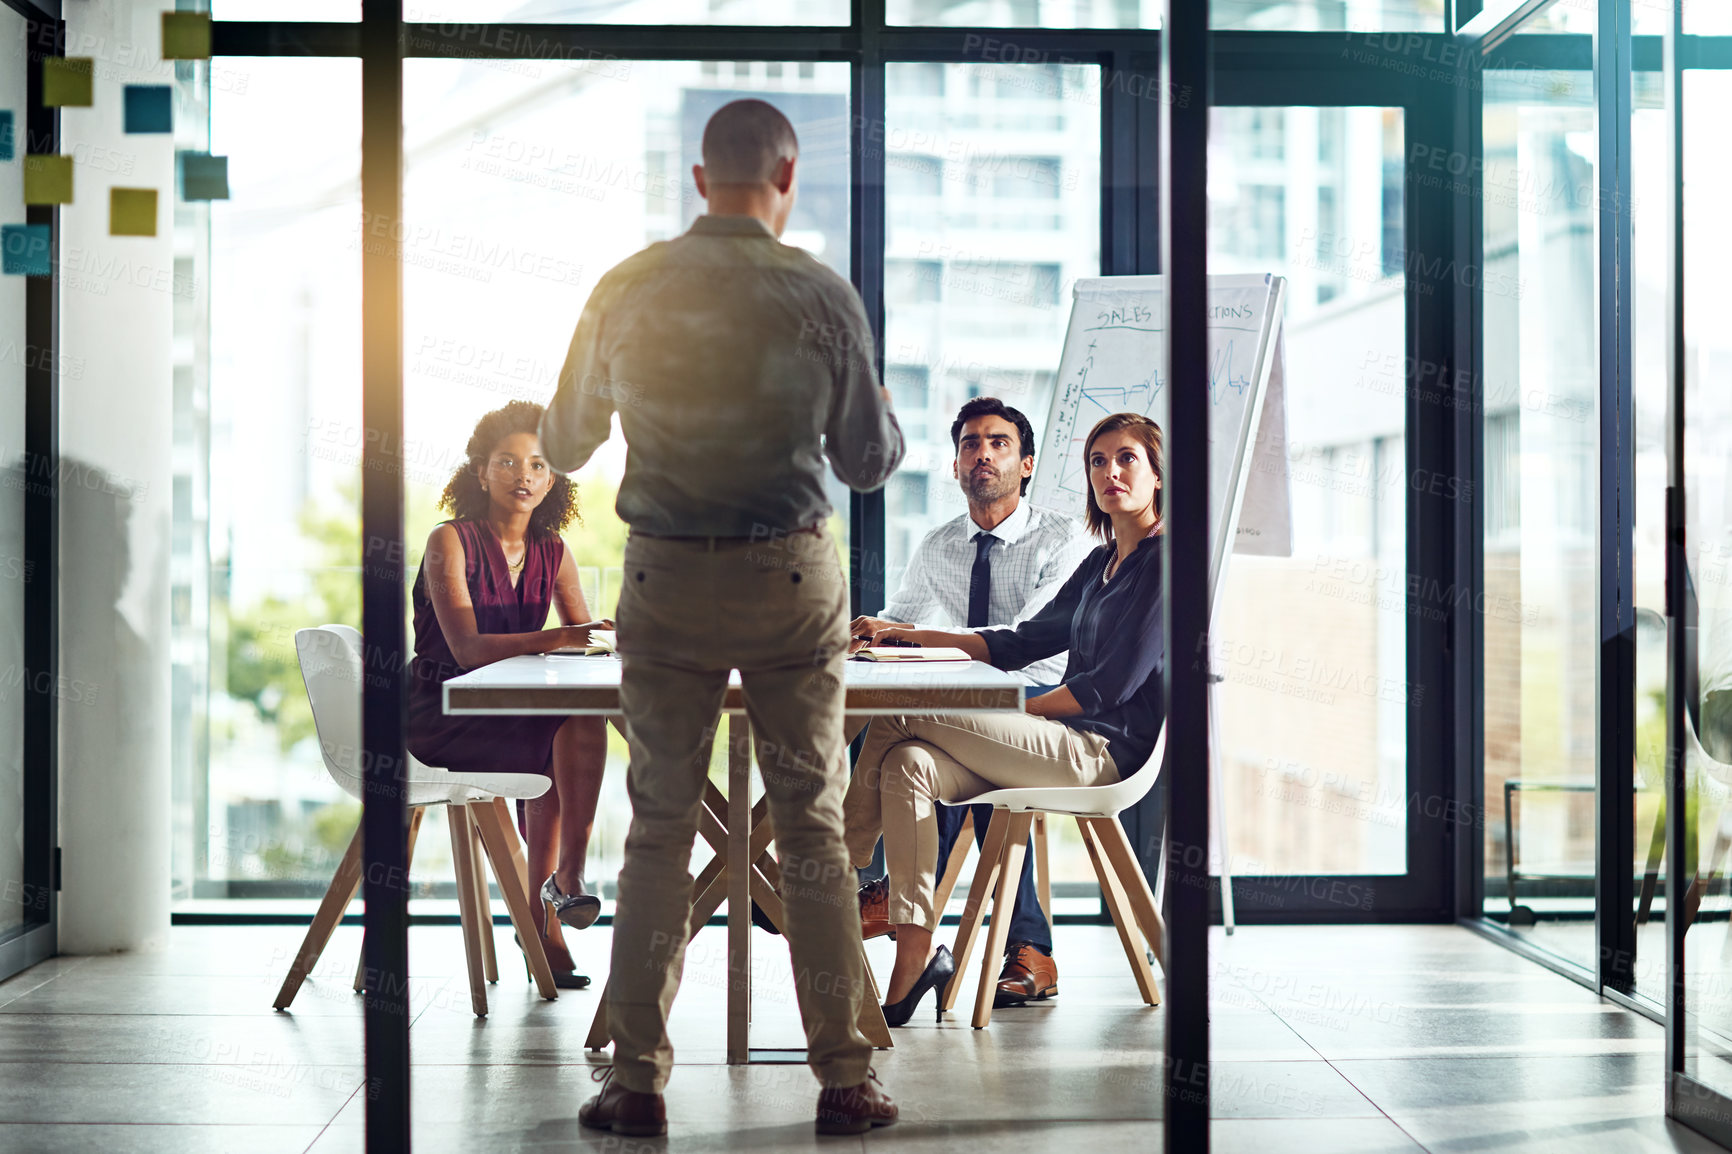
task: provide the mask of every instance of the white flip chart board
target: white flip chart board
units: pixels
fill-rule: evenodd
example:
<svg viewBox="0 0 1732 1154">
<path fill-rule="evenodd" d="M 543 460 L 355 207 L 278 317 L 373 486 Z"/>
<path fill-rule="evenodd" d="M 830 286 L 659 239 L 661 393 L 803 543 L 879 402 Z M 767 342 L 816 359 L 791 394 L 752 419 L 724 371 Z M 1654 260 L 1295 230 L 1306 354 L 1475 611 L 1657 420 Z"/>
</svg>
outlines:
<svg viewBox="0 0 1732 1154">
<path fill-rule="evenodd" d="M 1286 467 L 1281 328 L 1284 278 L 1267 275 L 1225 275 L 1209 277 L 1210 419 L 1211 589 L 1219 590 L 1230 540 L 1234 551 L 1270 555 L 1291 553 L 1291 520 Z M 1164 422 L 1166 319 L 1163 276 L 1124 276 L 1078 280 L 1052 402 L 1028 497 L 1033 504 L 1077 516 L 1085 506 L 1088 481 L 1082 455 L 1085 439 L 1099 418 L 1129 410 Z"/>
</svg>

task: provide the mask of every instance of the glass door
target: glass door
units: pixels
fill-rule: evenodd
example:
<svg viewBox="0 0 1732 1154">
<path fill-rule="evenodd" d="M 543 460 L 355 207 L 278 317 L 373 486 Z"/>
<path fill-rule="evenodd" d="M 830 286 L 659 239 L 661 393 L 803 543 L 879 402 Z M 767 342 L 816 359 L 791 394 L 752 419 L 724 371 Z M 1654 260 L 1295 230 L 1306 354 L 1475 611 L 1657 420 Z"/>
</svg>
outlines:
<svg viewBox="0 0 1732 1154">
<path fill-rule="evenodd" d="M 1291 525 L 1289 548 L 1233 553 L 1213 628 L 1225 847 L 1238 920 L 1354 922 L 1397 911 L 1436 911 L 1446 903 L 1443 846 L 1450 815 L 1441 804 L 1444 739 L 1430 740 L 1442 710 L 1426 654 L 1440 653 L 1451 607 L 1449 579 L 1426 571 L 1438 561 L 1424 546 L 1439 536 L 1423 529 L 1452 511 L 1451 476 L 1427 464 L 1451 413 L 1419 392 L 1414 366 L 1439 363 L 1440 305 L 1450 296 L 1435 221 L 1447 218 L 1446 190 L 1424 181 L 1426 159 L 1447 140 L 1446 111 L 1431 92 L 1384 78 L 1358 76 L 1320 87 L 1304 77 L 1265 73 L 1254 78 L 1219 77 L 1209 136 L 1209 268 L 1212 275 L 1267 273 L 1285 278 L 1281 406 L 1266 408 L 1260 437 L 1272 438 L 1284 457 Z"/>
<path fill-rule="evenodd" d="M 52 738 L 58 694 L 53 660 L 54 572 L 51 564 L 57 466 L 53 451 L 54 330 L 52 324 L 55 278 L 21 275 L 20 261 L 37 255 L 38 232 L 52 226 L 54 209 L 24 207 L 23 154 L 56 151 L 52 118 L 35 108 L 40 94 L 31 92 L 33 56 L 17 51 L 0 60 L 0 233 L 5 275 L 0 275 L 0 980 L 54 953 L 55 822 Z M 36 44 L 39 26 L 11 9 L 0 7 L 0 36 L 20 45 Z"/>
</svg>

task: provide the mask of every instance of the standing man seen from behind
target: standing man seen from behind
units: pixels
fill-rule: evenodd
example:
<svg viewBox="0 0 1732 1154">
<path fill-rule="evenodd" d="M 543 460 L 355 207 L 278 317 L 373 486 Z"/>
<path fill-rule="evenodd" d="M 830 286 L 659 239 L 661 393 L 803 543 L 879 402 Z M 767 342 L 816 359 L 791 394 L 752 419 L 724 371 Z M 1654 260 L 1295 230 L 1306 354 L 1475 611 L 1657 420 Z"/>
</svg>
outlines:
<svg viewBox="0 0 1732 1154">
<path fill-rule="evenodd" d="M 663 1097 L 674 1057 L 665 1025 L 681 979 L 693 882 L 689 865 L 713 738 L 731 669 L 738 669 L 756 745 L 777 752 L 762 774 L 780 857 L 787 933 L 811 1066 L 821 1082 L 816 1126 L 820 1133 L 858 1133 L 896 1121 L 897 1109 L 868 1068 L 871 1046 L 854 1024 L 865 981 L 853 874 L 843 842 L 843 665 L 848 647 L 847 590 L 835 544 L 826 531 L 825 462 L 857 492 L 882 487 L 902 458 L 904 441 L 875 375 L 869 322 L 854 288 L 807 253 L 778 242 L 796 200 L 797 139 L 789 121 L 766 101 L 740 99 L 721 108 L 706 125 L 695 185 L 710 209 L 683 236 L 649 247 L 604 275 L 584 309 L 541 432 L 546 456 L 557 470 L 578 470 L 607 438 L 616 412 L 628 447 L 616 509 L 630 529 L 616 620 L 623 671 L 621 698 L 631 751 L 627 787 L 633 810 L 618 886 L 607 1008 L 615 1047 L 611 1079 L 578 1113 L 581 1124 L 634 1136 L 666 1133 Z"/>
<path fill-rule="evenodd" d="M 850 631 L 859 639 L 902 623 L 930 629 L 1013 627 L 1044 609 L 1092 548 L 1080 518 L 1034 508 L 1023 498 L 1034 470 L 1034 433 L 1026 415 L 993 397 L 976 397 L 963 404 L 950 430 L 956 454 L 952 469 L 967 502 L 967 512 L 928 531 L 908 563 L 898 589 L 880 616 L 855 618 Z M 1005 958 L 994 996 L 994 1007 L 1016 1006 L 1057 996 L 1058 980 L 1050 927 L 1033 880 L 1033 853 L 1024 856 Z M 845 808 L 849 838 L 869 850 L 881 833 L 880 792 L 858 777 L 850 785 Z M 969 807 L 938 805 L 939 840 L 937 870 L 940 875 L 972 807 L 976 842 L 983 845 L 992 806 Z M 863 936 L 889 935 L 887 878 L 879 878 L 860 887 L 859 896 Z M 1062 653 L 1019 670 L 1033 697 L 1063 681 L 1067 654 Z"/>
</svg>

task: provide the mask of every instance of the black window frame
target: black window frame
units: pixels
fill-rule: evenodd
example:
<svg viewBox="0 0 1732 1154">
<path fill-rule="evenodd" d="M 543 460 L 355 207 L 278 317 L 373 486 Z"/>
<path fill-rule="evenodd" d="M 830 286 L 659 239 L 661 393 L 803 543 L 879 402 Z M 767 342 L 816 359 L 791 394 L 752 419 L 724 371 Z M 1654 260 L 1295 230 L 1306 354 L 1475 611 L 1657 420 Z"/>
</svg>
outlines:
<svg viewBox="0 0 1732 1154">
<path fill-rule="evenodd" d="M 508 58 L 549 50 L 622 59 L 833 61 L 851 66 L 851 269 L 882 348 L 885 157 L 870 137 L 885 115 L 884 65 L 893 62 L 1077 63 L 1101 66 L 1101 272 L 1106 275 L 1160 272 L 1162 186 L 1160 31 L 1128 29 L 901 28 L 885 25 L 883 0 L 853 0 L 850 26 L 813 28 L 498 24 L 449 30 L 402 22 L 401 0 L 365 0 L 362 23 L 215 22 L 216 56 L 362 56 L 368 140 L 363 172 L 377 196 L 365 209 L 394 216 L 401 208 L 400 74 L 404 57 Z M 1534 10 L 1533 0 L 1504 0 L 1483 13 L 1477 0 L 1448 3 L 1444 28 L 1432 33 L 1213 32 L 1211 102 L 1222 105 L 1398 107 L 1404 118 L 1408 469 L 1479 481 L 1484 465 L 1477 406 L 1481 364 L 1479 287 L 1457 270 L 1479 268 L 1478 201 L 1415 179 L 1415 144 L 1479 155 L 1480 73 L 1487 66 L 1594 69 L 1627 92 L 1631 70 L 1660 68 L 1659 37 L 1634 40 L 1628 52 L 1596 59 L 1592 36 L 1515 36 L 1481 58 L 1479 37 L 1505 31 Z M 1501 938 L 1483 913 L 1483 635 L 1476 613 L 1453 609 L 1440 622 L 1421 612 L 1410 590 L 1406 655 L 1409 685 L 1427 687 L 1408 707 L 1408 792 L 1423 803 L 1409 810 L 1406 874 L 1235 878 L 1241 923 L 1460 922 Z M 1615 651 L 1600 672 L 1600 873 L 1605 883 L 1600 970 L 1569 975 L 1609 994 L 1621 993 L 1618 917 L 1628 918 L 1628 854 L 1610 870 L 1633 821 L 1633 799 L 1608 764 L 1627 740 L 1621 713 L 1633 684 Z M 1483 586 L 1482 509 L 1410 488 L 1407 503 L 1407 573 L 1421 586 L 1467 591 L 1453 604 L 1472 606 Z M 367 413 L 384 446 L 401 442 L 401 364 L 386 345 L 400 322 L 401 284 L 370 264 L 367 291 L 387 298 L 369 305 Z M 884 604 L 885 497 L 882 491 L 851 498 L 853 610 L 868 613 Z M 401 562 L 383 558 L 365 570 L 370 645 L 402 647 Z M 382 451 L 364 464 L 375 485 L 363 498 L 364 538 L 382 546 L 401 537 L 402 498 L 393 458 Z M 379 766 L 402 760 L 401 686 L 390 679 L 369 693 L 367 754 Z M 400 801 L 388 790 L 368 803 L 369 858 L 400 856 Z M 1616 500 L 1620 463 L 1602 454 L 1601 550 L 1627 545 L 1631 524 Z M 1680 67 L 1732 67 L 1732 37 L 1679 37 Z M 1614 404 L 1603 432 L 1618 433 L 1627 419 L 1627 371 L 1617 368 L 1620 335 L 1614 330 L 1611 367 L 1602 364 L 1601 396 Z M 1125 819 L 1152 877 L 1158 854 L 1161 804 L 1151 800 Z M 400 932 L 402 898 L 369 891 L 370 928 Z M 1623 617 L 1603 589 L 1600 606 L 1616 635 Z M 1571 967 L 1507 939 L 1504 943 L 1564 973 Z M 1432 380 L 1469 382 L 1465 399 L 1427 385 Z M 1343 902 L 1342 888 L 1374 887 L 1372 902 Z M 1613 97 L 1599 111 L 1628 117 L 1628 101 Z M 1601 252 L 1602 272 L 1616 271 L 1616 245 Z M 368 1134 L 389 1147 L 396 1122 Z"/>
</svg>

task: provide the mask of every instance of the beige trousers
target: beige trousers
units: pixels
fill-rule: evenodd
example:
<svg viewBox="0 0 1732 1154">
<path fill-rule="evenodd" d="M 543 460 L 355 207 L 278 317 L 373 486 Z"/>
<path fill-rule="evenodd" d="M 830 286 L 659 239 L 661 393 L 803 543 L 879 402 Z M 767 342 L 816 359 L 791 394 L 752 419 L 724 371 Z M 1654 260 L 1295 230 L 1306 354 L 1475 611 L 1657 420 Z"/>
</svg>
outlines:
<svg viewBox="0 0 1732 1154">
<path fill-rule="evenodd" d="M 856 886 L 841 836 L 846 757 L 841 734 L 847 595 L 834 544 L 827 533 L 801 532 L 770 543 L 678 541 L 633 535 L 626 546 L 617 635 L 624 669 L 620 696 L 632 747 L 627 785 L 633 811 L 619 882 L 608 996 L 616 1078 L 634 1092 L 661 1092 L 674 1060 L 665 1024 L 681 980 L 693 883 L 690 860 L 710 754 L 730 670 L 738 668 L 778 850 L 788 939 L 812 1068 L 825 1086 L 853 1086 L 865 1080 L 872 1047 L 855 1026 L 857 1001 L 865 995 Z"/>
<path fill-rule="evenodd" d="M 911 924 L 935 930 L 940 912 L 934 909 L 938 831 L 934 802 L 959 803 L 992 789 L 1107 785 L 1120 779 L 1103 737 L 1039 717 L 1019 713 L 877 718 L 870 724 L 845 800 L 847 846 L 851 863 L 861 869 L 870 863 L 879 836 L 883 837 L 889 885 L 888 919 L 892 925 Z"/>
</svg>

